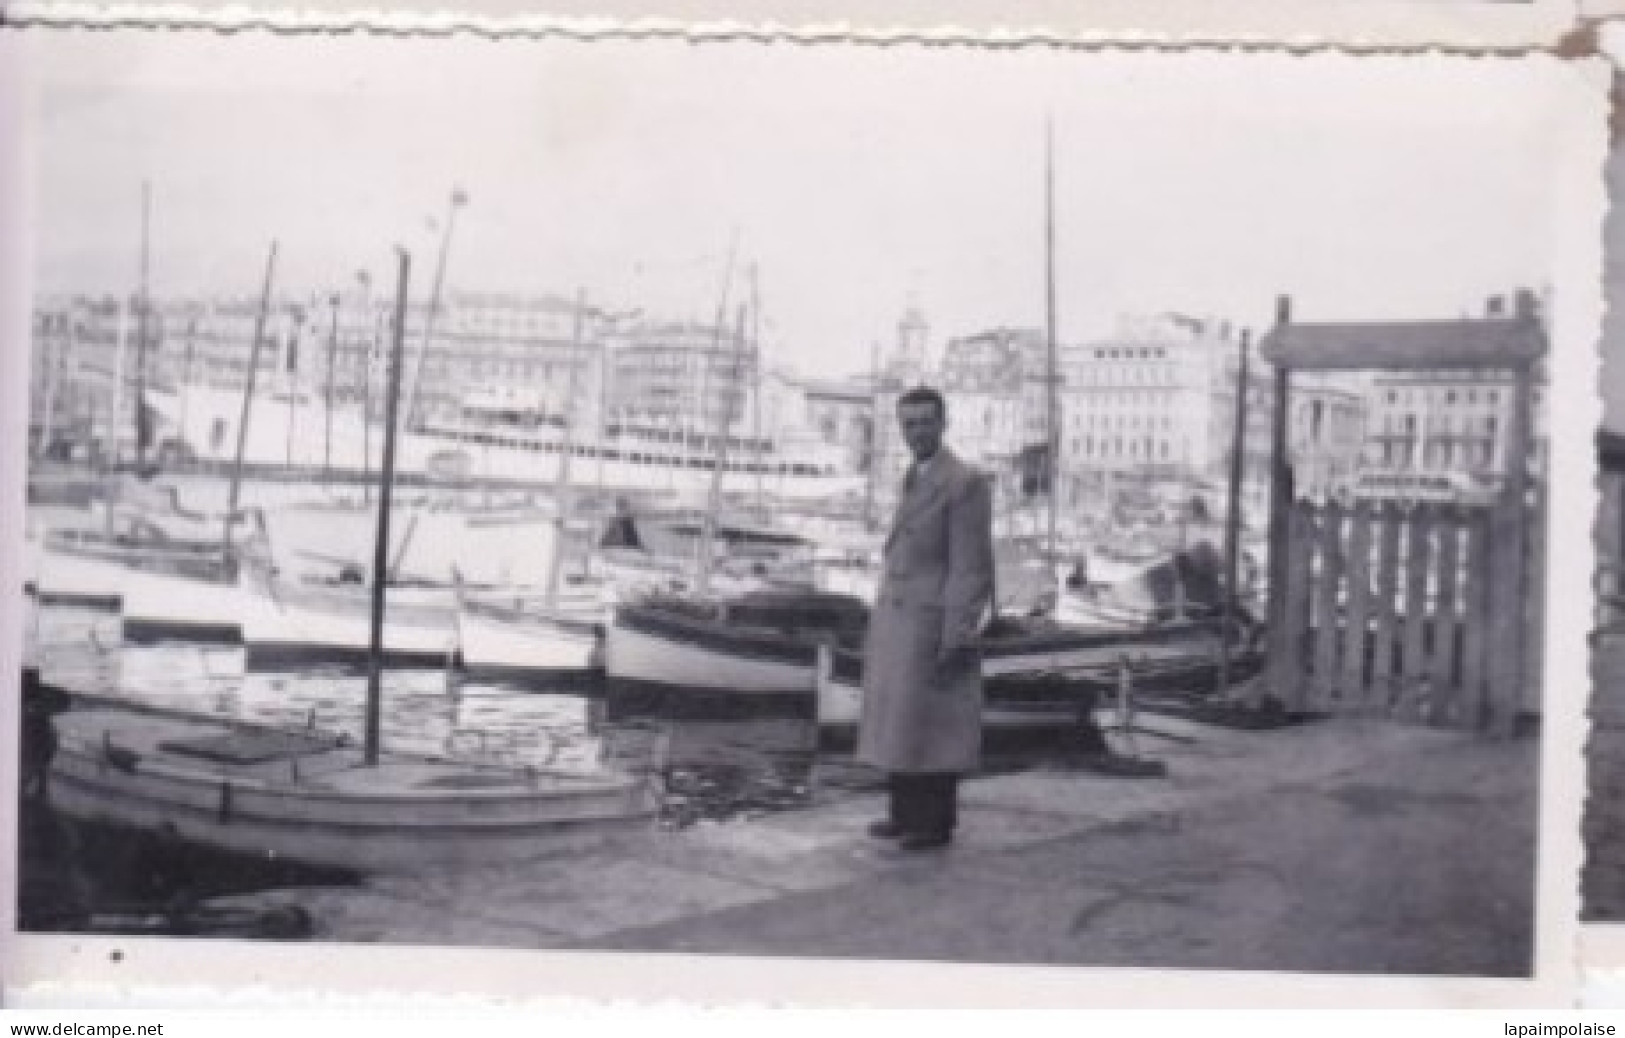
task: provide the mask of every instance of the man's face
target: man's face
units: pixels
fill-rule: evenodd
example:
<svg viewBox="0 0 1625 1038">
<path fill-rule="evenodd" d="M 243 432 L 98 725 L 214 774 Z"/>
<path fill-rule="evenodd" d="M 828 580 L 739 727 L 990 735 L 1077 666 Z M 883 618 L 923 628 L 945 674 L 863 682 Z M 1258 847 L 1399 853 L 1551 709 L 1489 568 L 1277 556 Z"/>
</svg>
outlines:
<svg viewBox="0 0 1625 1038">
<path fill-rule="evenodd" d="M 915 458 L 923 460 L 934 455 L 940 446 L 945 426 L 945 419 L 933 401 L 904 402 L 898 406 L 898 415 L 902 434 Z"/>
</svg>

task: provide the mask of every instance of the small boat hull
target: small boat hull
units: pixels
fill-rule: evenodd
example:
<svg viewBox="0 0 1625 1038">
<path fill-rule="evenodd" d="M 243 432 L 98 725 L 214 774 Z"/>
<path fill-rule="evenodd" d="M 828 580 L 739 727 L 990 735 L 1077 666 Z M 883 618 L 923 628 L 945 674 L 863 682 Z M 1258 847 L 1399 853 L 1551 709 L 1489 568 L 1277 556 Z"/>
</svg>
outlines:
<svg viewBox="0 0 1625 1038">
<path fill-rule="evenodd" d="M 364 586 L 326 586 L 278 581 L 254 588 L 243 596 L 242 630 L 247 666 L 253 669 L 285 669 L 313 665 L 363 666 L 368 662 L 371 634 L 370 591 Z M 442 669 L 453 662 L 456 649 L 456 605 L 450 588 L 391 588 L 387 596 L 382 647 L 386 667 Z"/>
<path fill-rule="evenodd" d="M 990 728 L 1044 727 L 1073 724 L 1077 718 L 1080 689 L 1113 690 L 1121 667 L 1126 662 L 1137 688 L 1162 687 L 1212 671 L 1218 646 L 1215 635 L 1203 625 L 1171 624 L 1131 631 L 1081 631 L 1062 628 L 1025 635 L 988 638 L 983 651 L 984 705 L 983 724 Z M 862 697 L 862 657 L 857 651 L 835 650 L 817 668 L 817 715 L 820 726 L 837 729 L 856 727 L 860 718 Z"/>
<path fill-rule="evenodd" d="M 607 630 L 604 654 L 606 677 L 618 681 L 752 695 L 812 695 L 815 689 L 816 648 L 812 642 L 791 636 L 737 627 L 650 603 L 629 603 L 618 606 Z"/>
<path fill-rule="evenodd" d="M 571 848 L 616 831 L 646 826 L 659 807 L 650 783 L 630 776 L 524 772 L 449 761 L 384 754 L 378 765 L 361 768 L 358 748 L 277 734 L 289 744 L 285 752 L 253 760 L 209 759 L 179 752 L 182 745 L 210 744 L 241 733 L 245 727 L 208 720 L 150 716 L 122 710 L 75 710 L 55 719 L 61 743 L 50 779 L 52 805 L 73 819 L 108 822 L 171 834 L 184 841 L 240 853 L 366 872 L 386 872 L 510 861 Z"/>
<path fill-rule="evenodd" d="M 600 668 L 601 640 L 596 625 L 586 620 L 567 619 L 521 608 L 502 608 L 486 603 L 464 602 L 458 616 L 458 652 L 464 673 L 473 678 L 513 683 L 531 684 L 580 680 Z"/>
<path fill-rule="evenodd" d="M 178 579 L 208 580 L 224 572 L 227 565 L 224 552 L 218 543 L 184 542 L 126 543 L 96 531 L 63 528 L 46 535 L 34 578 L 36 595 L 43 604 L 73 605 L 113 611 L 123 609 L 128 586 L 136 575 L 172 576 Z"/>
<path fill-rule="evenodd" d="M 112 559 L 46 548 L 42 554 L 34 580 L 36 597 L 41 604 L 75 606 L 115 612 L 122 608 L 124 579 L 128 572 L 127 567 Z"/>
<path fill-rule="evenodd" d="M 985 681 L 982 720 L 984 729 L 994 731 L 1065 728 L 1077 723 L 1082 690 L 1061 680 L 1043 686 L 1040 694 L 1034 695 L 1035 684 L 1018 678 Z M 817 674 L 816 707 L 817 723 L 821 729 L 841 733 L 854 731 L 859 723 L 863 698 L 861 657 L 857 653 L 838 651 L 830 655 L 828 667 L 821 663 Z"/>
<path fill-rule="evenodd" d="M 132 570 L 124 576 L 121 623 L 124 641 L 135 644 L 165 641 L 182 641 L 213 644 L 238 644 L 243 639 L 239 617 L 243 607 L 242 591 L 236 578 L 199 579 L 151 571 Z"/>
</svg>

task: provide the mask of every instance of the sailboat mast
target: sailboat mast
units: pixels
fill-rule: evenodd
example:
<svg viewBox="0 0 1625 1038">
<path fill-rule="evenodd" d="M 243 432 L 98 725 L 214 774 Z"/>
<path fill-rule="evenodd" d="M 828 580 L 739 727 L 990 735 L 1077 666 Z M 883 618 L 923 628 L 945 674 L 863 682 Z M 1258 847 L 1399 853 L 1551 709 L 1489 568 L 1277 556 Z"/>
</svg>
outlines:
<svg viewBox="0 0 1625 1038">
<path fill-rule="evenodd" d="M 338 343 L 341 299 L 335 291 L 328 298 L 331 318 L 327 347 L 326 368 L 326 382 L 324 392 L 324 441 L 323 472 L 324 482 L 331 481 L 333 408 L 335 389 L 336 358 Z"/>
<path fill-rule="evenodd" d="M 71 339 L 74 320 L 73 304 L 70 300 L 62 336 L 47 334 L 40 336 L 45 346 L 44 366 L 45 378 L 44 395 L 40 434 L 37 442 L 34 446 L 34 457 L 36 461 L 49 456 L 55 422 L 56 400 L 58 392 L 59 370 Z"/>
<path fill-rule="evenodd" d="M 455 188 L 449 200 L 445 228 L 441 243 L 432 286 L 429 306 L 425 316 L 423 332 L 408 392 L 406 421 L 409 428 L 415 427 L 419 390 L 424 366 L 431 348 L 434 328 L 440 307 L 453 231 L 458 210 L 467 203 L 467 195 L 459 188 Z"/>
<path fill-rule="evenodd" d="M 1046 420 L 1047 438 L 1045 455 L 1047 496 L 1047 557 L 1052 563 L 1056 558 L 1057 524 L 1057 501 L 1060 479 L 1059 451 L 1061 439 L 1059 427 L 1056 284 L 1055 273 L 1053 124 L 1046 120 L 1045 153 L 1045 260 L 1046 282 Z"/>
<path fill-rule="evenodd" d="M 722 501 L 723 479 L 727 464 L 733 401 L 742 390 L 743 344 L 746 326 L 746 306 L 739 305 L 735 325 L 735 347 L 733 351 L 734 395 L 723 392 L 715 444 L 712 475 L 703 526 L 704 531 L 699 586 L 700 595 L 708 594 L 716 527 Z"/>
<path fill-rule="evenodd" d="M 119 445 L 119 431 L 121 423 L 126 374 L 125 370 L 128 350 L 130 300 L 125 296 L 121 296 L 118 302 L 115 353 L 109 416 L 107 424 L 108 437 L 107 454 L 108 472 L 116 472 L 120 456 Z"/>
<path fill-rule="evenodd" d="M 545 595 L 546 604 L 550 611 L 556 607 L 566 529 L 566 520 L 570 511 L 567 499 L 569 493 L 578 409 L 576 400 L 578 388 L 577 372 L 585 335 L 584 325 L 587 305 L 585 289 L 579 289 L 575 301 L 566 401 L 565 424 L 558 471 L 554 489 L 554 498 L 556 514 L 554 542 L 551 549 Z"/>
<path fill-rule="evenodd" d="M 398 272 L 386 399 L 386 409 L 371 587 L 370 635 L 364 733 L 364 764 L 374 767 L 379 761 L 381 718 L 381 686 L 386 593 L 389 571 L 389 530 L 395 462 L 398 410 L 403 362 L 407 299 L 411 257 L 405 249 L 397 248 Z"/>
<path fill-rule="evenodd" d="M 241 484 L 241 475 L 256 378 L 270 303 L 278 245 L 274 240 L 270 247 L 264 276 L 260 301 L 256 316 L 237 430 L 237 438 L 228 491 L 228 501 L 224 521 L 223 544 L 229 550 L 231 542 L 231 529 L 238 508 Z"/>
<path fill-rule="evenodd" d="M 708 594 L 717 514 L 721 500 L 721 442 L 713 442 L 713 449 L 718 453 L 714 458 L 713 476 L 707 502 L 701 522 L 701 530 L 696 549 L 696 589 L 701 596 Z M 724 271 L 724 276 L 713 328 L 713 347 L 710 355 L 702 355 L 701 390 L 698 403 L 698 412 L 703 421 L 710 396 L 710 374 L 712 366 L 721 355 L 727 314 L 727 307 L 737 249 L 738 237 L 737 229 L 731 238 Z M 727 426 L 726 410 L 722 409 L 720 424 L 725 438 Z"/>
<path fill-rule="evenodd" d="M 763 377 L 762 352 L 760 334 L 760 309 L 759 273 L 756 264 L 751 265 L 751 330 L 752 396 L 752 451 L 747 453 L 755 472 L 755 508 L 758 515 L 765 515 L 764 471 L 765 467 L 765 455 L 761 454 L 762 442 L 762 399 Z"/>
<path fill-rule="evenodd" d="M 138 467 L 145 464 L 149 434 L 146 404 L 146 381 L 150 301 L 149 281 L 150 267 L 150 235 L 151 189 L 150 182 L 142 181 L 142 202 L 139 297 L 137 319 L 134 426 L 136 445 L 136 460 Z"/>
</svg>

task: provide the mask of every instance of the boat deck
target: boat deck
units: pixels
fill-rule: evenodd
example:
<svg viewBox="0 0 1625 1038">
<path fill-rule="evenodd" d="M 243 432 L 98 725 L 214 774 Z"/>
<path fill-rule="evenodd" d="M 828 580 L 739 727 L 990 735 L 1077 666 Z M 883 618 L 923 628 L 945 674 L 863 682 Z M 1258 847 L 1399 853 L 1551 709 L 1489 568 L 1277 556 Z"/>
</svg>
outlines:
<svg viewBox="0 0 1625 1038">
<path fill-rule="evenodd" d="M 98 754 L 111 768 L 174 777 L 194 775 L 217 781 L 225 777 L 244 787 L 260 786 L 383 800 L 469 799 L 487 797 L 567 795 L 625 789 L 631 780 L 625 776 L 518 770 L 471 762 L 382 753 L 377 765 L 364 764 L 362 747 L 327 735 L 252 728 L 207 720 L 106 708 L 75 709 L 55 718 L 62 746 Z"/>
</svg>

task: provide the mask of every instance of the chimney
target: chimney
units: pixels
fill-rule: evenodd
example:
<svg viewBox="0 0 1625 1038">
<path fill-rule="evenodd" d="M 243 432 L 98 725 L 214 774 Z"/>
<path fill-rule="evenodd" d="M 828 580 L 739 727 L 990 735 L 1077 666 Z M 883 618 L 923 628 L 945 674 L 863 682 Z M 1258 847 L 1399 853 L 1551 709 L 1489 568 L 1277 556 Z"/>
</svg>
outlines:
<svg viewBox="0 0 1625 1038">
<path fill-rule="evenodd" d="M 1276 302 L 1276 325 L 1285 326 L 1291 322 L 1292 304 L 1290 296 L 1279 295 Z"/>
<path fill-rule="evenodd" d="M 1485 317 L 1490 318 L 1500 318 L 1505 316 L 1505 297 L 1499 294 L 1488 297 L 1485 308 Z"/>
<path fill-rule="evenodd" d="M 1516 318 L 1532 320 L 1538 318 L 1540 311 L 1540 303 L 1538 298 L 1532 290 L 1525 288 L 1517 289 L 1514 298 L 1514 311 Z"/>
</svg>

